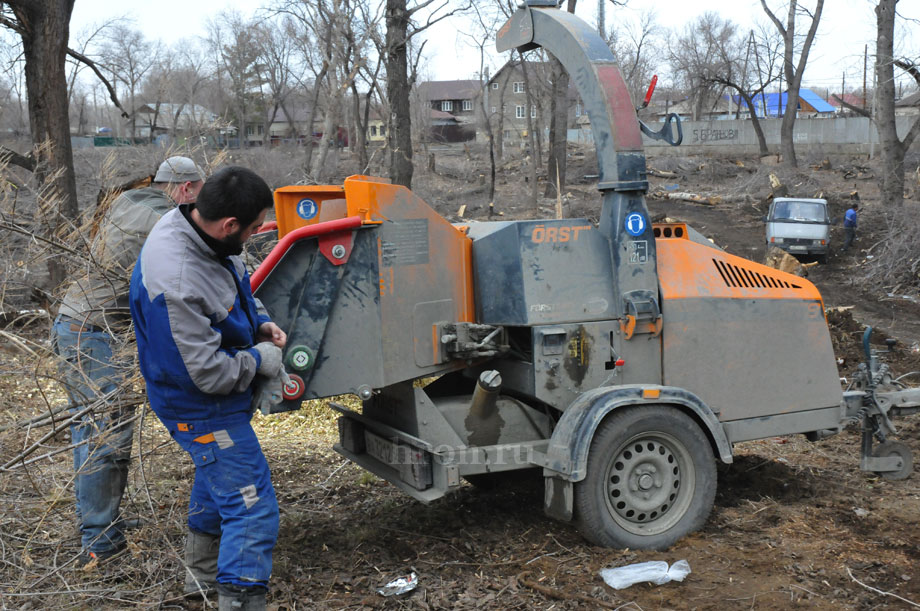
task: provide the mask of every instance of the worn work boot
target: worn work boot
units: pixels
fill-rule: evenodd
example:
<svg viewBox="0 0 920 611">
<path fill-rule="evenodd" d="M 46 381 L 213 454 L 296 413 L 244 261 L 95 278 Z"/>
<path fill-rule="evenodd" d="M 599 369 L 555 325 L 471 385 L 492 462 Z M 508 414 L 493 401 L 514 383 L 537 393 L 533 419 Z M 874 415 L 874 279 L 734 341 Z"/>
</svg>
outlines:
<svg viewBox="0 0 920 611">
<path fill-rule="evenodd" d="M 259 586 L 246 588 L 229 584 L 221 584 L 217 584 L 218 596 L 218 611 L 266 611 L 266 588 Z"/>
<path fill-rule="evenodd" d="M 185 551 L 186 576 L 184 590 L 185 597 L 200 597 L 214 593 L 216 588 L 217 566 L 219 552 L 220 536 L 189 530 L 187 537 Z"/>
</svg>

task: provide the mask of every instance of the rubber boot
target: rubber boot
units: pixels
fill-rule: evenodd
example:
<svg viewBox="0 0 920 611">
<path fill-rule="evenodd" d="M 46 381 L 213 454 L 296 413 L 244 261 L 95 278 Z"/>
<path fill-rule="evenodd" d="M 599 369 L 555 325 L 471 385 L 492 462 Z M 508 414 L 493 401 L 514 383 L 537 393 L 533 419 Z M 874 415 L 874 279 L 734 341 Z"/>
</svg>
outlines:
<svg viewBox="0 0 920 611">
<path fill-rule="evenodd" d="M 229 584 L 217 583 L 218 597 L 218 611 L 266 611 L 266 588 L 260 586 L 252 587 L 243 587 Z"/>
<path fill-rule="evenodd" d="M 186 597 L 198 597 L 214 593 L 216 589 L 217 565 L 219 552 L 220 536 L 189 530 L 187 537 L 185 551 L 186 576 L 184 590 Z"/>
</svg>

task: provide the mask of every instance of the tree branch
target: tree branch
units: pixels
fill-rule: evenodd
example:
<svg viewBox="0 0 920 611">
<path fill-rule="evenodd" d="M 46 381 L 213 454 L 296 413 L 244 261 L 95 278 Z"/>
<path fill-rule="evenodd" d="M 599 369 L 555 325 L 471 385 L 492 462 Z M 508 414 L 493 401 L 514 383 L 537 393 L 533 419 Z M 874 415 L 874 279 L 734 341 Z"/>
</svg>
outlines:
<svg viewBox="0 0 920 611">
<path fill-rule="evenodd" d="M 110 98 L 117 108 L 122 111 L 122 117 L 129 118 L 129 113 L 123 107 L 118 99 L 114 88 L 104 76 L 94 62 L 84 55 L 68 47 L 67 54 L 88 66 L 97 76 L 109 91 Z"/>
<path fill-rule="evenodd" d="M 34 171 L 37 163 L 31 153 L 27 156 L 24 156 L 14 151 L 3 146 L 0 146 L 0 163 L 7 163 L 12 164 L 30 171 Z"/>
<path fill-rule="evenodd" d="M 422 26 L 414 28 L 407 36 L 407 40 L 411 38 L 442 20 L 454 15 L 454 14 L 463 12 L 469 9 L 471 5 L 467 4 L 442 15 L 434 20 L 433 15 L 448 5 L 447 0 L 445 0 L 444 4 L 433 10 L 426 23 Z M 410 18 L 419 9 L 423 6 L 418 6 L 409 11 Z M 435 0 L 430 0 L 423 5 L 424 7 L 430 4 Z"/>
<path fill-rule="evenodd" d="M 920 84 L 920 70 L 917 65 L 907 60 L 894 60 L 894 65 L 900 68 L 905 71 L 913 77 L 918 84 Z"/>
<path fill-rule="evenodd" d="M 769 8 L 764 0 L 760 0 L 763 8 L 769 18 L 775 25 L 780 32 L 785 38 L 786 31 L 783 25 Z"/>
<path fill-rule="evenodd" d="M 849 110 L 853 111 L 861 116 L 866 117 L 871 119 L 872 116 L 870 111 L 850 104 L 842 99 L 836 94 L 832 94 L 832 97 L 843 106 Z"/>
<path fill-rule="evenodd" d="M 21 36 L 26 35 L 26 31 L 19 22 L 11 20 L 6 17 L 0 16 L 0 25 L 8 28 L 12 30 Z"/>
<path fill-rule="evenodd" d="M 824 0 L 818 0 L 816 4 L 816 8 L 805 40 L 803 44 L 796 72 L 797 75 L 803 75 L 808 55 L 818 27 L 823 10 Z"/>
<path fill-rule="evenodd" d="M 916 118 L 910 129 L 903 139 L 903 148 L 905 151 L 910 148 L 913 142 L 920 134 L 920 118 Z"/>
</svg>

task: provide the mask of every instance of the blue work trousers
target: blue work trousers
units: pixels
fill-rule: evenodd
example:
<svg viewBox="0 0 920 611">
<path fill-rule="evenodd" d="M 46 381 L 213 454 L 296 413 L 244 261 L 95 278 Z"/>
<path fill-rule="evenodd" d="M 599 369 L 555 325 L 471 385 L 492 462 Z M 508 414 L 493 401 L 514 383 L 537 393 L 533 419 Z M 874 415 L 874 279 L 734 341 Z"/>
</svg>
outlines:
<svg viewBox="0 0 920 611">
<path fill-rule="evenodd" d="M 123 407 L 110 403 L 88 412 L 71 424 L 75 478 L 76 513 L 80 522 L 82 545 L 85 550 L 97 553 L 109 552 L 124 547 L 125 539 L 120 524 L 120 505 L 126 486 L 134 428 L 134 407 Z M 62 359 L 59 368 L 72 405 L 71 414 L 85 409 L 98 397 L 114 390 L 121 381 L 119 369 L 112 363 L 113 349 L 111 336 L 103 330 L 60 316 L 55 320 L 52 330 L 52 347 Z"/>
<path fill-rule="evenodd" d="M 193 421 L 165 424 L 178 444 L 189 453 L 195 465 L 195 478 L 189 501 L 188 526 L 193 531 L 220 536 L 217 582 L 245 587 L 267 586 L 271 571 L 273 549 L 277 540 L 279 524 L 279 510 L 268 465 L 249 419 L 251 414 L 241 414 L 219 421 Z"/>
</svg>

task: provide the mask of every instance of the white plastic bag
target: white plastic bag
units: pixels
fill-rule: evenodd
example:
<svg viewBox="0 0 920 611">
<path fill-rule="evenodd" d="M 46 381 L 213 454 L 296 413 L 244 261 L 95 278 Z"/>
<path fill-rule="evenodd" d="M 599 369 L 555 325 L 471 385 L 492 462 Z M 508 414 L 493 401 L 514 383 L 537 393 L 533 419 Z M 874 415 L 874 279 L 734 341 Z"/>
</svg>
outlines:
<svg viewBox="0 0 920 611">
<path fill-rule="evenodd" d="M 649 582 L 660 585 L 673 581 L 682 581 L 691 571 L 689 564 L 686 560 L 678 560 L 669 569 L 667 561 L 650 561 L 616 568 L 602 569 L 600 574 L 605 583 L 615 589 L 623 589 L 640 582 Z"/>
</svg>

